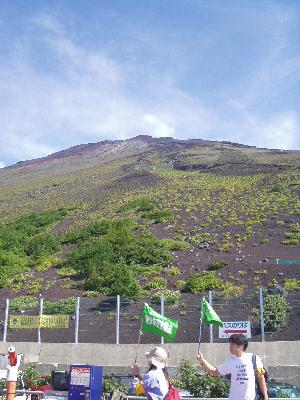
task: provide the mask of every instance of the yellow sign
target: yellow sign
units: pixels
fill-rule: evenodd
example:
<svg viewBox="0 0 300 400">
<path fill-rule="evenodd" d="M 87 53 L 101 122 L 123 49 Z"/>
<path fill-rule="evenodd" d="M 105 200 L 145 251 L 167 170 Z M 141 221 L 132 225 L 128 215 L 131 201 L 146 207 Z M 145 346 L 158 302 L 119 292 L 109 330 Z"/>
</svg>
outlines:
<svg viewBox="0 0 300 400">
<path fill-rule="evenodd" d="M 15 316 L 11 315 L 10 318 L 10 323 L 9 327 L 11 328 L 15 328 L 24 329 L 24 328 L 28 329 L 32 329 L 39 328 L 39 326 L 40 316 Z"/>
<path fill-rule="evenodd" d="M 42 315 L 40 318 L 40 328 L 68 328 L 69 326 L 69 315 Z"/>
<path fill-rule="evenodd" d="M 69 315 L 53 315 L 31 316 L 24 316 L 16 315 L 18 316 L 10 315 L 10 323 L 9 327 L 12 328 L 25 329 L 48 328 L 69 328 Z"/>
</svg>

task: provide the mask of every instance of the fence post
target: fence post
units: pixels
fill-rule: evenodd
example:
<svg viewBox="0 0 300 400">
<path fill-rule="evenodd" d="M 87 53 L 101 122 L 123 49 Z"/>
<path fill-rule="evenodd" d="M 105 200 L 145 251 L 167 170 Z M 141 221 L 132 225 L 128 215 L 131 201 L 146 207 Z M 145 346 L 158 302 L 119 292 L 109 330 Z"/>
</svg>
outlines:
<svg viewBox="0 0 300 400">
<path fill-rule="evenodd" d="M 10 301 L 11 300 L 7 299 L 6 300 L 5 316 L 4 325 L 3 338 L 3 342 L 6 342 L 7 336 L 8 317 L 9 311 L 9 307 Z"/>
<path fill-rule="evenodd" d="M 164 316 L 164 295 L 165 294 L 161 293 L 160 302 L 161 300 L 161 315 Z M 164 344 L 164 338 L 162 335 L 161 340 L 161 344 Z"/>
<path fill-rule="evenodd" d="M 41 296 L 40 298 L 40 302 L 39 307 L 40 305 L 39 312 L 39 316 L 41 317 L 43 313 L 43 306 L 44 300 Z M 39 326 L 38 331 L 38 343 L 41 343 L 41 329 Z"/>
<path fill-rule="evenodd" d="M 79 325 L 79 319 L 80 303 L 80 297 L 77 297 L 76 311 L 75 324 L 75 343 L 78 343 Z"/>
<path fill-rule="evenodd" d="M 213 343 L 213 325 L 211 324 L 209 324 L 209 337 L 210 343 Z M 210 291 L 209 290 L 208 295 L 209 303 L 212 308 L 212 292 Z"/>
<path fill-rule="evenodd" d="M 120 326 L 120 295 L 117 295 L 116 315 L 116 344 L 119 344 Z"/>
<path fill-rule="evenodd" d="M 259 289 L 260 307 L 260 316 L 261 334 L 261 341 L 264 342 L 265 342 L 265 334 L 264 317 L 264 308 L 263 293 L 263 289 L 261 288 Z"/>
</svg>

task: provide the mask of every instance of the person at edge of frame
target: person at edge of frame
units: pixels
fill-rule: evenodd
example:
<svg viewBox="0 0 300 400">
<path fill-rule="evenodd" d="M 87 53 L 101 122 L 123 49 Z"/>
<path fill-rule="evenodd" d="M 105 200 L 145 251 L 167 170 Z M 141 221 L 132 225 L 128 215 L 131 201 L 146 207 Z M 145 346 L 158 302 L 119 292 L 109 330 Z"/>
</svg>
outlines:
<svg viewBox="0 0 300 400">
<path fill-rule="evenodd" d="M 199 352 L 196 358 L 200 365 L 211 375 L 215 377 L 224 376 L 230 374 L 230 387 L 229 400 L 269 400 L 266 382 L 264 377 L 265 371 L 260 357 L 256 355 L 256 373 L 258 382 L 262 396 L 257 395 L 257 388 L 253 362 L 253 354 L 246 352 L 248 346 L 248 342 L 246 336 L 241 334 L 234 334 L 229 337 L 229 347 L 231 356 L 224 361 L 220 366 L 216 367 L 212 366 L 204 357 L 202 353 Z"/>
</svg>

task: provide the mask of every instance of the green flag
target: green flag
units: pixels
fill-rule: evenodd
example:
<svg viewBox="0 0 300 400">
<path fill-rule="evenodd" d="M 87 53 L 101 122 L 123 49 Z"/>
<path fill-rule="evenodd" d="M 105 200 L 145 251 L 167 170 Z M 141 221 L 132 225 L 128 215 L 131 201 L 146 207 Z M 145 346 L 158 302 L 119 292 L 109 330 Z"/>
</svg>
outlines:
<svg viewBox="0 0 300 400">
<path fill-rule="evenodd" d="M 202 301 L 201 314 L 201 318 L 202 322 L 208 324 L 212 324 L 221 327 L 223 326 L 223 323 L 217 314 L 206 300 L 204 297 Z"/>
<path fill-rule="evenodd" d="M 143 311 L 142 320 L 142 332 L 146 332 L 151 333 L 158 336 L 162 336 L 168 340 L 173 341 L 176 335 L 178 327 L 178 321 L 165 317 L 158 313 L 153 309 L 146 303 L 145 303 Z"/>
</svg>

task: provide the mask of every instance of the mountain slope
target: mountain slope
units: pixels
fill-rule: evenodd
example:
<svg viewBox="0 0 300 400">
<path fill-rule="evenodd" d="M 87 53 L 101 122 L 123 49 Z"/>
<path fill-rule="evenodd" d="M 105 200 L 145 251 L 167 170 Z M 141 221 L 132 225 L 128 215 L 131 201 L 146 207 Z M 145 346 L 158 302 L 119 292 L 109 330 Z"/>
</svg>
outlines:
<svg viewBox="0 0 300 400">
<path fill-rule="evenodd" d="M 13 223 L 29 213 L 50 212 L 50 222 L 45 223 L 45 232 L 37 229 L 33 236 L 26 237 L 24 258 L 27 271 L 21 278 L 11 277 L 17 289 L 13 294 L 2 284 L 1 297 L 40 293 L 47 298 L 66 297 L 72 295 L 81 295 L 88 290 L 101 293 L 104 284 L 98 282 L 100 272 L 87 273 L 83 271 L 68 273 L 71 263 L 66 266 L 62 263 L 85 240 L 82 251 L 90 242 L 112 247 L 114 254 L 121 238 L 112 239 L 111 231 L 99 234 L 95 227 L 99 220 L 112 221 L 130 220 L 133 225 L 126 231 L 133 247 L 126 250 L 125 269 L 131 277 L 128 282 L 136 279 L 144 291 L 141 295 L 153 299 L 159 290 L 201 292 L 210 289 L 221 291 L 223 296 L 241 295 L 248 288 L 279 286 L 289 288 L 298 286 L 300 275 L 299 265 L 294 267 L 278 265 L 276 259 L 299 259 L 300 189 L 300 152 L 262 149 L 237 144 L 192 140 L 183 141 L 170 138 L 152 138 L 148 136 L 139 136 L 131 139 L 82 145 L 39 159 L 28 161 L 0 170 L 0 208 L 2 227 L 12 229 Z M 54 235 L 60 242 L 47 260 L 32 257 L 33 246 L 45 233 Z M 147 251 L 152 248 L 153 261 L 132 254 L 134 246 Z M 64 210 L 57 218 L 51 219 L 58 210 Z M 107 262 L 122 263 L 111 258 Z M 29 275 L 32 284 L 26 284 Z M 157 256 L 161 257 L 157 268 Z M 152 267 L 151 274 L 147 265 Z"/>
</svg>

